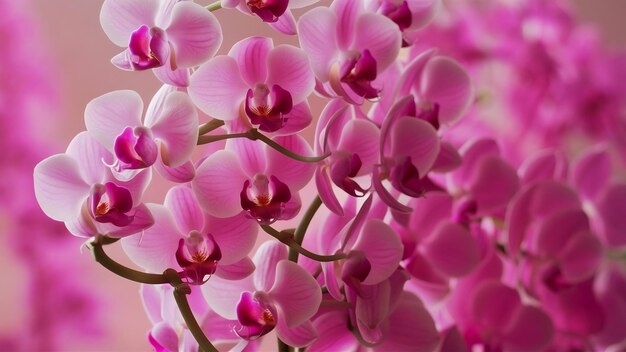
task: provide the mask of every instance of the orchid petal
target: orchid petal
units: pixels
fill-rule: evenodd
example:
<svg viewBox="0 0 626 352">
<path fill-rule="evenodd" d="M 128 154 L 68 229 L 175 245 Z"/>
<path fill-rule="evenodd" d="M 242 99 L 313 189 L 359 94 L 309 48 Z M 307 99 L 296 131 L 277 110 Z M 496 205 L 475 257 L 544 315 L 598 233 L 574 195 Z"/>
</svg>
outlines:
<svg viewBox="0 0 626 352">
<path fill-rule="evenodd" d="M 128 46 L 131 33 L 143 25 L 150 27 L 154 26 L 158 8 L 158 0 L 142 0 L 130 2 L 125 0 L 107 0 L 103 3 L 100 15 L 100 23 L 105 33 L 113 43 L 120 47 L 124 47 Z"/>
<path fill-rule="evenodd" d="M 314 72 L 317 78 L 324 82 L 328 81 L 329 72 L 337 54 L 337 18 L 335 14 L 331 9 L 323 7 L 318 7 L 304 13 L 297 24 L 301 48 L 308 54 Z"/>
<path fill-rule="evenodd" d="M 264 242 L 257 250 L 256 254 L 254 255 L 253 260 L 257 268 L 254 274 L 253 279 L 254 284 L 257 290 L 268 292 L 271 289 L 275 282 L 277 264 L 282 260 L 286 260 L 288 255 L 287 248 L 282 243 L 274 242 Z"/>
<path fill-rule="evenodd" d="M 310 345 L 318 336 L 317 332 L 312 323 L 307 321 L 302 324 L 290 328 L 286 325 L 284 320 L 279 316 L 276 328 L 276 332 L 280 340 L 293 347 L 304 347 Z"/>
<path fill-rule="evenodd" d="M 624 230 L 626 227 L 626 202 L 626 184 L 615 184 L 606 188 L 599 197 L 596 205 L 602 229 L 601 234 L 603 235 L 605 242 L 608 246 L 623 246 L 626 242 L 626 234 Z"/>
<path fill-rule="evenodd" d="M 466 228 L 456 223 L 448 221 L 442 223 L 436 228 L 434 233 L 429 237 L 427 242 L 423 244 L 424 255 L 433 263 L 434 267 L 446 275 L 453 277 L 460 277 L 468 274 L 474 270 L 478 265 L 480 261 L 480 249 L 477 242 Z"/>
<path fill-rule="evenodd" d="M 66 154 L 74 159 L 80 166 L 79 171 L 83 180 L 88 184 L 102 183 L 107 166 L 113 163 L 113 155 L 108 151 L 87 132 L 83 131 L 74 137 L 68 146 Z"/>
<path fill-rule="evenodd" d="M 609 182 L 612 172 L 612 168 L 610 156 L 605 148 L 594 148 L 582 156 L 575 164 L 573 168 L 572 179 L 573 183 L 580 192 L 583 198 L 593 200 Z"/>
<path fill-rule="evenodd" d="M 274 284 L 269 293 L 279 307 L 283 316 L 287 327 L 292 328 L 301 324 L 312 317 L 317 311 L 320 305 L 322 298 L 321 291 L 317 282 L 307 271 L 295 263 L 285 260 L 281 260 L 276 266 L 276 277 Z"/>
<path fill-rule="evenodd" d="M 195 168 L 191 161 L 188 161 L 177 167 L 173 168 L 164 164 L 161 158 L 157 158 L 157 160 L 153 166 L 159 174 L 166 179 L 173 182 L 179 183 L 183 183 L 190 182 L 195 176 Z"/>
<path fill-rule="evenodd" d="M 240 114 L 240 107 L 245 97 L 246 92 L 248 88 L 240 74 L 237 62 L 232 58 L 228 56 L 217 56 L 201 66 L 191 77 L 188 92 L 193 101 L 203 112 L 212 117 L 224 120 L 232 120 L 238 118 Z"/>
<path fill-rule="evenodd" d="M 203 7 L 191 1 L 182 1 L 175 4 L 172 10 L 171 21 L 166 30 L 169 39 L 175 54 L 176 65 L 185 68 L 191 67 L 199 65 L 215 55 L 221 45 L 223 37 L 221 27 L 215 15 L 208 11 Z"/>
<path fill-rule="evenodd" d="M 267 148 L 266 152 L 268 163 L 266 173 L 275 176 L 280 180 L 288 185 L 293 192 L 301 189 L 311 180 L 315 171 L 315 164 L 298 161 L 286 156 L 271 148 Z M 273 138 L 278 143 L 286 149 L 303 156 L 312 156 L 312 151 L 307 141 L 301 135 L 292 135 Z"/>
<path fill-rule="evenodd" d="M 219 245 L 222 256 L 220 263 L 226 265 L 233 264 L 246 257 L 253 248 L 256 241 L 258 230 L 258 225 L 253 221 L 245 216 L 243 211 L 233 217 L 219 218 L 208 216 L 205 228 L 208 233 L 212 234 L 215 240 Z"/>
<path fill-rule="evenodd" d="M 382 72 L 396 60 L 401 46 L 401 34 L 396 24 L 388 18 L 384 16 L 372 13 L 364 13 L 358 17 L 356 23 L 354 48 L 360 51 L 368 49 L 376 62 L 377 72 Z"/>
<path fill-rule="evenodd" d="M 357 176 L 366 175 L 372 172 L 373 165 L 377 162 L 379 154 L 379 149 L 380 131 L 377 126 L 368 120 L 354 119 L 343 126 L 341 137 L 337 149 L 347 151 L 358 155 L 362 164 Z"/>
<path fill-rule="evenodd" d="M 246 175 L 248 175 L 251 179 L 254 175 L 265 173 L 267 168 L 267 162 L 265 154 L 264 145 L 260 142 L 242 138 L 238 138 L 236 139 L 228 140 L 226 143 L 226 150 L 229 150 L 233 152 L 238 156 L 239 162 Z"/>
<path fill-rule="evenodd" d="M 517 311 L 514 316 L 511 328 L 505 334 L 503 341 L 503 348 L 509 351 L 536 351 L 545 350 L 549 345 L 555 332 L 555 329 L 549 316 L 544 311 L 537 307 L 531 306 L 522 306 Z"/>
<path fill-rule="evenodd" d="M 358 250 L 363 252 L 371 266 L 370 272 L 363 282 L 364 285 L 374 285 L 388 278 L 397 268 L 402 257 L 403 247 L 401 242 L 398 236 L 390 226 L 379 220 L 369 220 L 364 225 L 362 230 L 352 250 Z"/>
<path fill-rule="evenodd" d="M 339 201 L 334 193 L 332 183 L 329 175 L 325 168 L 319 167 L 315 173 L 315 179 L 316 187 L 318 191 L 320 198 L 324 204 L 329 210 L 338 215 L 343 216 L 343 210 L 341 205 Z"/>
<path fill-rule="evenodd" d="M 137 127 L 142 125 L 141 121 L 141 117 L 143 110 L 143 101 L 137 92 L 129 90 L 119 90 L 105 94 L 90 101 L 87 105 L 85 111 L 85 124 L 89 133 L 105 147 L 112 152 L 118 134 L 119 136 L 126 127 Z"/>
<path fill-rule="evenodd" d="M 191 188 L 184 186 L 175 186 L 168 191 L 163 204 L 171 213 L 181 234 L 187 234 L 192 231 L 201 231 L 204 227 L 204 216 L 195 196 Z"/>
<path fill-rule="evenodd" d="M 403 117 L 398 120 L 392 128 L 391 155 L 396 156 L 405 155 L 411 157 L 411 163 L 417 168 L 420 177 L 425 176 L 434 164 L 439 152 L 439 138 L 435 130 L 432 125 L 420 119 L 409 117 Z"/>
<path fill-rule="evenodd" d="M 307 351 L 312 352 L 339 351 L 346 351 L 353 347 L 356 342 L 351 332 L 345 328 L 348 323 L 348 318 L 347 314 L 341 311 L 331 311 L 316 318 L 313 323 L 318 332 L 319 336 L 307 349 Z"/>
<path fill-rule="evenodd" d="M 287 35 L 296 35 L 297 33 L 296 25 L 296 21 L 294 16 L 292 12 L 288 9 L 280 16 L 279 16 L 276 22 L 267 22 L 271 27 L 281 33 Z"/>
<path fill-rule="evenodd" d="M 267 85 L 278 85 L 290 93 L 294 103 L 298 103 L 305 100 L 308 95 L 313 91 L 314 85 L 314 76 L 307 55 L 303 50 L 293 46 L 287 45 L 279 45 L 270 52 L 267 61 L 268 72 Z"/>
<path fill-rule="evenodd" d="M 240 41 L 233 45 L 228 55 L 234 58 L 238 64 L 242 77 L 249 87 L 253 87 L 257 84 L 266 82 L 267 76 L 267 58 L 274 45 L 272 38 L 256 36 L 257 37 L 250 37 Z"/>
<path fill-rule="evenodd" d="M 230 320 L 237 320 L 237 315 L 236 308 L 240 300 L 241 293 L 246 292 L 255 292 L 252 281 L 252 275 L 240 280 L 229 280 L 213 275 L 206 283 L 201 286 L 202 293 L 205 298 L 207 303 L 211 309 L 224 318 Z"/>
<path fill-rule="evenodd" d="M 217 267 L 215 274 L 216 275 L 224 279 L 231 280 L 240 280 L 245 278 L 251 275 L 255 270 L 255 265 L 249 257 L 245 257 L 233 264 L 225 265 L 221 262 Z"/>
</svg>

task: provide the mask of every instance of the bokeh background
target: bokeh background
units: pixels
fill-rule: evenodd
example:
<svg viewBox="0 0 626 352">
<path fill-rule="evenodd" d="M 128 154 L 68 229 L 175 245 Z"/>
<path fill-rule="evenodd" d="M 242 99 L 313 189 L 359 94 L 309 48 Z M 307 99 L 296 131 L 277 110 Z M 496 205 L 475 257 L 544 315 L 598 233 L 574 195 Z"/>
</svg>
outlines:
<svg viewBox="0 0 626 352">
<path fill-rule="evenodd" d="M 118 70 L 109 63 L 110 58 L 121 50 L 111 43 L 101 30 L 98 19 L 102 0 L 0 0 L 0 50 L 0 95 L 20 89 L 25 100 L 32 93 L 25 106 L 33 108 L 19 110 L 26 116 L 9 115 L 11 100 L 0 97 L 0 119 L 23 123 L 2 123 L 0 137 L 19 136 L 24 144 L 38 150 L 30 154 L 35 158 L 63 152 L 73 136 L 84 129 L 83 114 L 85 105 L 93 98 L 116 89 L 138 90 L 146 102 L 160 85 L 151 72 L 131 73 Z M 138 285 L 114 276 L 94 262 L 88 251 L 79 252 L 83 240 L 69 236 L 60 240 L 64 246 L 47 245 L 35 246 L 36 252 L 25 252 L 23 248 L 39 238 L 25 229 L 23 216 L 19 221 L 5 207 L 0 206 L 0 313 L 0 351 L 20 348 L 24 340 L 42 338 L 32 335 L 50 327 L 42 326 L 41 305 L 57 305 L 64 309 L 49 314 L 71 315 L 76 312 L 92 311 L 95 315 L 80 315 L 64 329 L 53 329 L 55 342 L 62 350 L 79 351 L 150 351 L 146 336 L 150 325 L 144 313 L 138 293 Z M 596 27 L 607 46 L 617 49 L 626 49 L 626 0 L 572 0 L 572 4 L 581 23 Z M 223 26 L 225 37 L 221 52 L 225 53 L 234 42 L 250 35 L 274 35 L 277 42 L 295 43 L 294 39 L 276 35 L 263 24 L 233 11 L 219 11 L 217 15 Z M 89 295 L 93 300 L 82 298 L 74 302 L 72 295 L 54 295 L 48 294 L 68 275 L 82 285 L 81 296 Z M 56 264 L 52 269 L 39 273 L 38 280 L 46 279 L 47 284 L 34 291 L 29 288 L 34 283 L 32 265 L 42 257 Z M 32 190 L 0 193 L 0 205 L 20 201 L 17 197 L 31 198 Z M 30 66 L 21 65 L 19 61 L 5 59 L 13 54 L 17 46 Z M 19 155 L 22 143 L 11 144 L 4 140 L 12 154 Z M 14 182 L 6 174 L 1 181 L 6 184 L 29 186 L 30 182 Z M 151 201 L 161 201 L 163 194 L 157 191 L 147 197 Z M 112 251 L 112 256 L 127 264 L 121 251 Z M 19 79 L 20 69 L 31 78 Z M 20 33 L 20 39 L 11 37 L 13 32 Z M 5 168 L 14 162 L 4 159 Z M 45 347 L 30 345 L 33 351 Z M 97 319 L 97 324 L 90 323 L 89 319 Z M 7 199 L 9 193 L 13 199 Z"/>
</svg>

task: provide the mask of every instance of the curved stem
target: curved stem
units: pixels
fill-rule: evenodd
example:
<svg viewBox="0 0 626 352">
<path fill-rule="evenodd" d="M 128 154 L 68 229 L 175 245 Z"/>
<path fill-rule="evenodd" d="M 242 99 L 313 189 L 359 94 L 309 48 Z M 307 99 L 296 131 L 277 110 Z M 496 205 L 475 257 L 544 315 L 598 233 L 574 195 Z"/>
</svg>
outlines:
<svg viewBox="0 0 626 352">
<path fill-rule="evenodd" d="M 320 255 L 309 251 L 296 242 L 291 233 L 285 232 L 280 232 L 268 225 L 260 225 L 263 230 L 270 235 L 288 246 L 295 251 L 311 259 L 315 260 L 319 262 L 329 262 L 347 258 L 347 255 L 342 253 L 327 256 L 325 255 Z"/>
<path fill-rule="evenodd" d="M 208 133 L 222 126 L 226 123 L 222 120 L 214 119 L 204 124 L 199 127 L 199 134 L 200 136 Z"/>
<path fill-rule="evenodd" d="M 293 351 L 292 347 L 287 344 L 281 340 L 277 337 L 278 352 L 291 352 Z"/>
<path fill-rule="evenodd" d="M 279 144 L 268 137 L 259 132 L 255 128 L 249 131 L 255 137 L 252 139 L 256 140 L 256 139 L 260 140 L 272 148 L 284 155 L 296 160 L 307 162 L 315 163 L 323 160 L 331 154 L 327 154 L 322 156 L 317 156 L 309 157 L 300 155 L 293 152 L 285 148 Z"/>
<path fill-rule="evenodd" d="M 307 210 L 299 224 L 296 229 L 294 233 L 294 240 L 298 245 L 302 245 L 307 229 L 315 214 L 321 205 L 322 203 L 321 199 L 318 194 Z M 289 252 L 289 257 L 288 257 L 290 261 L 297 262 L 299 253 L 295 250 L 290 247 Z"/>
<path fill-rule="evenodd" d="M 187 283 L 182 282 L 177 272 L 172 269 L 167 269 L 163 275 L 167 277 L 168 281 L 174 288 L 174 297 L 180 312 L 188 328 L 198 343 L 201 351 L 206 352 L 216 352 L 218 351 L 207 338 L 194 316 L 187 299 L 187 295 L 191 294 L 191 289 Z"/>
<path fill-rule="evenodd" d="M 165 284 L 169 282 L 165 276 L 161 274 L 153 274 L 141 272 L 127 267 L 120 264 L 115 261 L 108 256 L 103 249 L 103 244 L 112 243 L 107 237 L 98 236 L 86 244 L 94 256 L 95 260 L 107 269 L 119 276 L 135 282 L 147 284 Z"/>
<path fill-rule="evenodd" d="M 218 10 L 222 8 L 221 3 L 221 1 L 217 1 L 213 3 L 206 6 L 205 7 L 208 11 L 213 12 Z"/>
<path fill-rule="evenodd" d="M 210 135 L 208 136 L 204 135 L 200 135 L 198 138 L 197 145 L 207 144 L 218 141 L 223 140 L 237 138 L 250 138 L 250 136 L 248 132 L 244 132 L 246 133 L 227 134 L 221 135 Z"/>
</svg>

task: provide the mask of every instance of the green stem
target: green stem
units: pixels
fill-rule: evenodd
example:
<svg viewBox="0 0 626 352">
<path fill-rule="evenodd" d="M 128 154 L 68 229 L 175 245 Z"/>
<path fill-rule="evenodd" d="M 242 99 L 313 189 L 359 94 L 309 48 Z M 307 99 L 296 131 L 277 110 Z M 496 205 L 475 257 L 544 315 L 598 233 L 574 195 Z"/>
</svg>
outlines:
<svg viewBox="0 0 626 352">
<path fill-rule="evenodd" d="M 298 245 L 302 245 L 308 227 L 314 216 L 320 207 L 322 203 L 321 199 L 318 194 L 307 210 L 295 231 L 294 236 L 294 240 Z M 299 254 L 296 250 L 290 247 L 289 252 L 289 257 L 288 257 L 290 261 L 297 262 Z"/>
<path fill-rule="evenodd" d="M 289 246 L 290 250 L 292 249 L 296 251 L 300 254 L 319 262 L 330 262 L 338 260 L 347 258 L 347 254 L 340 253 L 328 256 L 324 255 L 320 255 L 309 251 L 296 242 L 293 237 L 293 234 L 284 231 L 280 232 L 268 225 L 260 225 L 263 230 L 267 233 L 281 242 Z"/>
<path fill-rule="evenodd" d="M 280 352 L 292 352 L 294 351 L 293 348 L 281 340 L 277 336 L 277 340 L 278 350 Z"/>
<path fill-rule="evenodd" d="M 204 135 L 222 126 L 225 124 L 223 120 L 214 119 L 204 124 L 199 127 L 199 136 Z"/>
<path fill-rule="evenodd" d="M 198 138 L 197 145 L 206 144 L 222 140 L 237 138 L 246 138 L 254 141 L 259 140 L 284 155 L 298 161 L 315 163 L 323 160 L 331 154 L 329 154 L 322 156 L 309 157 L 300 155 L 285 148 L 276 142 L 261 133 L 256 129 L 251 129 L 247 131 L 248 132 L 220 135 L 200 135 Z"/>
<path fill-rule="evenodd" d="M 167 277 L 168 281 L 174 288 L 174 297 L 178 307 L 187 327 L 190 331 L 199 345 L 201 351 L 206 352 L 216 352 L 218 351 L 207 338 L 194 316 L 187 299 L 187 295 L 191 294 L 191 287 L 186 283 L 182 282 L 177 272 L 173 269 L 167 269 L 163 275 Z"/>
<path fill-rule="evenodd" d="M 98 236 L 86 244 L 94 256 L 95 260 L 107 269 L 119 276 L 135 282 L 147 284 L 165 284 L 169 282 L 165 276 L 161 274 L 153 274 L 141 272 L 127 267 L 120 264 L 115 261 L 108 256 L 103 249 L 103 244 L 112 243 L 108 237 Z"/>
<path fill-rule="evenodd" d="M 205 7 L 208 11 L 213 12 L 218 10 L 222 8 L 221 3 L 221 1 L 217 1 L 213 3 L 208 5 Z"/>
</svg>

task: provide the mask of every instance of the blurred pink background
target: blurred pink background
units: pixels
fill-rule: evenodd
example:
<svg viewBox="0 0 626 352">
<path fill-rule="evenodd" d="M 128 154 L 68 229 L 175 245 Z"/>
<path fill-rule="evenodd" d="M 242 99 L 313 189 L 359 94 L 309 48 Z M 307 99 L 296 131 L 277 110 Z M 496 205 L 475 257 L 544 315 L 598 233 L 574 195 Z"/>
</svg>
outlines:
<svg viewBox="0 0 626 352">
<path fill-rule="evenodd" d="M 46 58 L 42 65 L 48 65 L 52 70 L 60 98 L 58 116 L 40 116 L 42 132 L 54 144 L 48 154 L 63 152 L 73 136 L 84 129 L 83 114 L 85 105 L 93 98 L 116 89 L 131 89 L 140 92 L 146 101 L 161 86 L 151 72 L 131 73 L 118 70 L 109 63 L 110 57 L 122 50 L 111 44 L 100 28 L 98 19 L 102 0 L 82 1 L 59 0 L 32 0 L 30 6 L 31 14 L 38 25 Z M 73 339 L 64 343 L 63 350 L 100 351 L 146 351 L 151 349 L 145 337 L 150 325 L 143 311 L 138 293 L 138 285 L 124 280 L 109 273 L 95 262 L 87 251 L 80 255 L 79 250 L 81 239 L 75 239 L 74 265 L 84 267 L 94 292 L 109 298 L 109 305 L 101 308 L 106 319 L 105 324 L 108 334 L 95 342 L 88 339 Z M 0 248 L 0 262 L 3 279 L 0 306 L 0 331 L 7 332 L 17 331 L 26 319 L 23 273 L 24 269 L 4 244 Z M 574 0 L 581 21 L 598 27 L 610 47 L 626 49 L 626 24 L 623 20 L 626 16 L 626 0 L 604 0 L 600 1 Z M 225 38 L 221 52 L 225 53 L 235 41 L 250 35 L 273 35 L 272 31 L 259 21 L 252 20 L 234 11 L 219 11 L 217 15 L 223 26 Z M 4 225 L 8 220 L 0 213 L 0 233 L 5 240 Z M 161 201 L 162 194 L 157 193 L 150 195 L 149 201 Z M 295 43 L 295 39 L 281 36 L 275 41 Z M 123 255 L 119 250 L 110 254 L 124 262 Z M 62 258 L 66 253 L 57 253 Z M 6 1 L 29 1 L 19 0 L 1 0 Z"/>
</svg>

